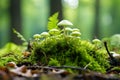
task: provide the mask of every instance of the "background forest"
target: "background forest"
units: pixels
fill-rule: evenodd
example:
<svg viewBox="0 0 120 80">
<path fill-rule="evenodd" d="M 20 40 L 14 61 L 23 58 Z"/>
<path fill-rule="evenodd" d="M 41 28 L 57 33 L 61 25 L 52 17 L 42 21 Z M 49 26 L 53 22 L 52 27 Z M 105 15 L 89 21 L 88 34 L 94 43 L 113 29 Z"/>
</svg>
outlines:
<svg viewBox="0 0 120 80">
<path fill-rule="evenodd" d="M 109 37 L 115 34 L 119 34 L 120 32 L 120 8 L 120 0 L 0 0 L 0 45 L 1 47 L 6 44 L 6 43 L 11 41 L 16 43 L 19 44 L 21 43 L 12 30 L 13 28 L 17 30 L 19 32 L 28 40 L 36 33 L 40 33 L 44 31 L 47 31 L 47 24 L 49 16 L 50 16 L 56 12 L 59 12 L 59 20 L 66 19 L 70 20 L 74 25 L 73 27 L 75 27 L 79 28 L 82 34 L 81 38 L 82 37 L 84 39 L 90 40 L 97 37 L 97 38 L 101 39 L 105 37 Z"/>
</svg>

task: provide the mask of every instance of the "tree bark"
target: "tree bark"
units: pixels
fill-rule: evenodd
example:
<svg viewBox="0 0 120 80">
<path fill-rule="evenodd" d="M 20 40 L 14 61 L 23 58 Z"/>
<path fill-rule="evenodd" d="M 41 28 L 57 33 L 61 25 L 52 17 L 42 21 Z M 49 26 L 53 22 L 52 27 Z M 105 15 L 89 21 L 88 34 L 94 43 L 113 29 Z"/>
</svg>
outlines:
<svg viewBox="0 0 120 80">
<path fill-rule="evenodd" d="M 99 31 L 100 33 L 99 28 L 99 23 L 100 17 L 99 19 L 100 14 L 99 16 L 100 12 L 100 0 L 95 0 L 95 20 L 94 31 L 93 35 L 95 35 L 92 37 L 96 38 L 94 37 L 99 38 L 99 33 L 100 35 Z"/>
<path fill-rule="evenodd" d="M 50 16 L 54 14 L 55 12 L 59 12 L 59 14 L 58 19 L 61 20 L 63 19 L 62 8 L 62 4 L 61 0 L 50 0 Z"/>
<path fill-rule="evenodd" d="M 21 5 L 20 7 L 21 3 L 21 0 L 10 0 L 10 41 L 16 43 L 17 44 L 21 44 L 21 40 L 15 35 L 17 34 L 14 34 L 12 29 L 14 29 L 21 33 L 21 7 L 20 9 Z"/>
<path fill-rule="evenodd" d="M 119 9 L 120 5 L 119 6 L 120 1 L 118 0 L 112 0 L 112 5 L 111 12 L 112 22 L 110 32 L 111 34 L 110 35 L 116 34 L 120 33 L 120 21 L 119 23 L 120 19 L 120 7 Z"/>
</svg>

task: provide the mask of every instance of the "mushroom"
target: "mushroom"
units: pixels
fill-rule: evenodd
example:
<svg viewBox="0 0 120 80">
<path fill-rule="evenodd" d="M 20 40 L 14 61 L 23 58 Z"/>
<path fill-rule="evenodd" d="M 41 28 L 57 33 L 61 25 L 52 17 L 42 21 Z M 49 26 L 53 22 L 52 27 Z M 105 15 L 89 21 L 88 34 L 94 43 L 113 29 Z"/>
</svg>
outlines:
<svg viewBox="0 0 120 80">
<path fill-rule="evenodd" d="M 77 32 L 75 31 L 80 32 L 80 30 L 76 28 L 75 28 L 71 30 L 73 31 L 71 32 Z"/>
<path fill-rule="evenodd" d="M 73 25 L 70 21 L 66 20 L 63 20 L 61 21 L 56 25 L 66 27 L 68 26 L 72 26 Z"/>
<path fill-rule="evenodd" d="M 66 26 L 65 31 L 70 31 L 71 33 L 72 29 L 71 28 L 67 27 Z"/>
<path fill-rule="evenodd" d="M 101 43 L 102 42 L 98 39 L 94 39 L 91 41 L 95 44 Z"/>
<path fill-rule="evenodd" d="M 48 32 L 42 32 L 40 35 L 45 38 L 48 38 L 46 37 L 50 36 Z"/>
<path fill-rule="evenodd" d="M 47 44 L 47 38 L 51 35 L 47 32 L 43 32 L 40 34 L 41 36 L 42 37 L 45 39 L 45 44 Z"/>
<path fill-rule="evenodd" d="M 66 26 L 65 31 L 68 36 L 72 31 L 72 29 L 68 27 L 67 28 Z"/>
<path fill-rule="evenodd" d="M 63 29 L 64 35 L 66 35 L 65 30 L 66 27 L 74 25 L 69 21 L 67 20 L 64 20 L 60 21 L 57 25 L 61 28 L 59 29 Z"/>
<path fill-rule="evenodd" d="M 76 32 L 72 32 L 71 35 L 77 37 L 78 37 L 82 34 L 80 32 L 74 31 Z"/>
<path fill-rule="evenodd" d="M 49 32 L 49 34 L 53 35 L 57 35 L 61 33 L 60 32 L 58 29 L 51 29 Z"/>
<path fill-rule="evenodd" d="M 40 36 L 41 38 L 40 34 L 37 34 L 33 35 L 33 37 L 35 40 L 39 40 Z"/>
<path fill-rule="evenodd" d="M 93 39 L 92 42 L 95 46 L 97 48 L 95 49 L 100 49 L 102 47 L 102 43 L 101 40 L 97 39 Z"/>
</svg>

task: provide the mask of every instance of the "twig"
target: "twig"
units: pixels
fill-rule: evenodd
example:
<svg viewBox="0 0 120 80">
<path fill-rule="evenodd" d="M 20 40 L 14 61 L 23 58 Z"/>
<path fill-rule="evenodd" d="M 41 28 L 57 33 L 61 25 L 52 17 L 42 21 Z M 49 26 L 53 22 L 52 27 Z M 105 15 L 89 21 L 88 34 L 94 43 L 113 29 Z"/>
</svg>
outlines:
<svg viewBox="0 0 120 80">
<path fill-rule="evenodd" d="M 111 60 L 114 60 L 114 58 L 110 53 L 107 46 L 107 42 L 104 42 L 104 45 L 109 56 L 110 56 Z"/>
<path fill-rule="evenodd" d="M 111 61 L 111 64 L 115 66 L 120 65 L 118 60 L 113 57 L 110 53 L 107 46 L 107 42 L 104 42 L 105 47 L 107 52 L 110 57 Z"/>
<path fill-rule="evenodd" d="M 74 70 L 87 71 L 89 70 L 83 68 L 71 66 L 27 66 L 27 68 L 32 69 L 36 69 L 34 68 L 39 69 L 64 69 L 62 68 L 66 69 L 69 68 Z"/>
</svg>

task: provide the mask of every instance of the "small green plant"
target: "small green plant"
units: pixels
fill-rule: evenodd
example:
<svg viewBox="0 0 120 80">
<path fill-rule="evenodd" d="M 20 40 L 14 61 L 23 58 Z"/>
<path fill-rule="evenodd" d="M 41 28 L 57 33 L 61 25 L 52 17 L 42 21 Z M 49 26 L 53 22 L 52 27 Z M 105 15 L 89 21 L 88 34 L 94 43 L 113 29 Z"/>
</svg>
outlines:
<svg viewBox="0 0 120 80">
<path fill-rule="evenodd" d="M 58 28 L 57 23 L 59 22 L 58 18 L 58 14 L 59 14 L 57 11 L 56 13 L 52 15 L 49 19 L 48 26 L 48 30 L 50 30 L 54 28 Z"/>
<path fill-rule="evenodd" d="M 60 66 L 60 64 L 57 60 L 57 59 L 50 58 L 50 60 L 48 64 L 48 65 L 53 66 Z"/>
<path fill-rule="evenodd" d="M 19 38 L 24 42 L 28 42 L 27 41 L 19 32 L 14 29 L 13 30 L 13 31 L 17 36 Z"/>
<path fill-rule="evenodd" d="M 29 58 L 33 64 L 37 62 L 40 62 L 45 65 L 56 66 L 56 65 L 58 66 L 65 65 L 76 66 L 80 67 L 85 68 L 96 71 L 105 72 L 106 70 L 109 66 L 109 61 L 107 60 L 108 56 L 105 49 L 103 48 L 101 48 L 102 47 L 102 43 L 101 41 L 97 39 L 93 40 L 93 43 L 89 42 L 90 41 L 83 40 L 79 37 L 81 37 L 81 33 L 79 29 L 75 28 L 70 28 L 68 24 L 67 27 L 64 27 L 63 22 L 62 24 L 63 28 L 57 27 L 56 27 L 57 25 L 58 24 L 58 26 L 61 26 L 61 22 L 65 21 L 70 22 L 67 20 L 63 20 L 59 22 L 60 23 L 56 23 L 57 21 L 54 22 L 54 18 L 52 23 L 50 20 L 51 24 L 53 24 L 55 23 L 56 25 L 55 25 L 51 27 L 49 25 L 49 30 L 48 32 L 44 32 L 38 35 L 43 37 L 38 38 L 38 37 L 33 39 L 32 42 L 32 46 L 33 48 L 31 56 Z M 43 36 L 43 33 L 47 34 Z M 71 22 L 70 25 L 73 25 Z M 36 40 L 37 38 L 37 42 Z M 56 17 L 56 14 L 55 15 Z M 100 48 L 99 47 L 100 45 Z M 96 48 L 97 47 L 99 48 Z"/>
<path fill-rule="evenodd" d="M 22 50 L 25 50 L 25 47 L 19 46 L 13 43 L 7 43 L 4 47 L 0 49 L 0 66 L 5 66 L 7 63 L 12 61 L 17 63 L 23 59 L 22 56 L 23 58 Z"/>
</svg>

